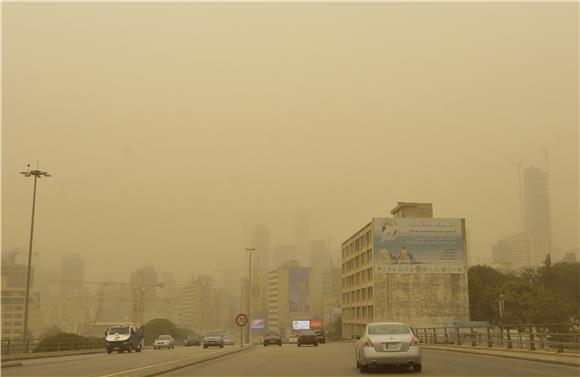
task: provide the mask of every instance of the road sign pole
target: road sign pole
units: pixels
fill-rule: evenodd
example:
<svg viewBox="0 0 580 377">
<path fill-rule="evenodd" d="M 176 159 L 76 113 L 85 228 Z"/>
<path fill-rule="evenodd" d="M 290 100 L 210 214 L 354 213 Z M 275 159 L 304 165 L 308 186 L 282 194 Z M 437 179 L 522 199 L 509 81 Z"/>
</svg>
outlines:
<svg viewBox="0 0 580 377">
<path fill-rule="evenodd" d="M 240 326 L 240 332 L 241 334 L 240 341 L 241 339 L 240 343 L 240 347 L 243 348 L 243 327 Z"/>
</svg>

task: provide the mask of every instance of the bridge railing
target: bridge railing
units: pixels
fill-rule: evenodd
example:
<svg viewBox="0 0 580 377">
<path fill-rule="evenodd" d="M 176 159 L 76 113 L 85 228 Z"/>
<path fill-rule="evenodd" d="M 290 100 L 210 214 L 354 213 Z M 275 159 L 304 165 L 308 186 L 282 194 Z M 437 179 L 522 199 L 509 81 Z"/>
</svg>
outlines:
<svg viewBox="0 0 580 377">
<path fill-rule="evenodd" d="M 425 328 L 414 328 L 413 331 L 421 343 L 428 344 L 473 346 L 510 349 L 542 350 L 547 351 L 580 353 L 580 330 L 578 326 L 567 324 L 526 324 L 524 325 L 496 325 L 485 327 L 447 327 Z"/>
<path fill-rule="evenodd" d="M 1 356 L 19 354 L 49 352 L 76 351 L 104 348 L 104 340 L 80 339 L 66 340 L 42 341 L 39 339 L 27 339 L 25 343 L 22 339 L 2 339 L 0 343 Z"/>
</svg>

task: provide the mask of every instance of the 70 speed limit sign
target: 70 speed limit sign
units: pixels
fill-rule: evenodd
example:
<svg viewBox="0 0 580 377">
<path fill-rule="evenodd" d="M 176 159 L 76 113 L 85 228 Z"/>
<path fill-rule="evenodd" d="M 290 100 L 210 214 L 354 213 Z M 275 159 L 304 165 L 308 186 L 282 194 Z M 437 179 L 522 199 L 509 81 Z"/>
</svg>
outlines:
<svg viewBox="0 0 580 377">
<path fill-rule="evenodd" d="M 235 319 L 236 324 L 241 327 L 242 327 L 246 325 L 248 321 L 248 317 L 244 314 L 238 314 Z"/>
</svg>

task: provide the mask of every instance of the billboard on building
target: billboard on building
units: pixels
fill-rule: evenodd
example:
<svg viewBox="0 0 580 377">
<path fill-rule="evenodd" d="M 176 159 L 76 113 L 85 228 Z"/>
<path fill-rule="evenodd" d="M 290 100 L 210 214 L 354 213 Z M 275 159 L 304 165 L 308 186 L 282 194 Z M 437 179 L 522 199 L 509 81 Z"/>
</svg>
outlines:
<svg viewBox="0 0 580 377">
<path fill-rule="evenodd" d="M 323 327 L 322 324 L 322 320 L 310 320 L 310 328 L 313 329 L 321 329 Z"/>
<path fill-rule="evenodd" d="M 289 312 L 308 312 L 310 309 L 309 284 L 309 269 L 302 267 L 293 267 L 289 269 Z"/>
<path fill-rule="evenodd" d="M 252 319 L 250 322 L 250 328 L 253 329 L 264 329 L 265 327 L 265 320 L 263 319 Z"/>
<path fill-rule="evenodd" d="M 310 328 L 310 321 L 308 320 L 292 320 L 291 324 L 292 326 L 292 330 L 309 330 Z"/>
<path fill-rule="evenodd" d="M 465 242 L 463 220 L 459 219 L 409 218 L 373 218 L 373 237 L 375 273 L 462 273 L 466 272 Z"/>
</svg>

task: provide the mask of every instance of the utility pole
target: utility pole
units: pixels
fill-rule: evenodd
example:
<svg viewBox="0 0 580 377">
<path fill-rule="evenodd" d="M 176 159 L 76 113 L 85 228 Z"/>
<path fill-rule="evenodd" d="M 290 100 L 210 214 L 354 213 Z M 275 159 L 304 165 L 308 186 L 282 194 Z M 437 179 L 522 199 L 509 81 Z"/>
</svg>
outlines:
<svg viewBox="0 0 580 377">
<path fill-rule="evenodd" d="M 252 251 L 253 251 L 257 250 L 254 248 L 246 248 L 245 250 L 249 252 L 249 267 L 248 288 L 248 305 L 247 309 L 248 313 L 247 312 L 248 317 L 247 338 L 247 342 L 249 345 L 250 339 L 251 315 L 251 278 L 252 272 L 251 268 L 252 262 Z"/>
<path fill-rule="evenodd" d="M 498 298 L 499 309 L 500 323 L 501 324 L 503 324 L 503 320 L 504 304 L 504 296 L 501 292 Z"/>
<path fill-rule="evenodd" d="M 26 177 L 34 176 L 33 196 L 32 205 L 31 227 L 30 234 L 29 245 L 28 260 L 26 284 L 26 289 L 24 311 L 23 334 L 23 346 L 26 347 L 26 352 L 28 351 L 26 344 L 28 336 L 28 322 L 29 302 L 30 290 L 31 274 L 32 256 L 33 236 L 34 230 L 35 208 L 36 195 L 37 179 L 43 177 L 50 177 L 51 175 L 44 171 L 36 170 L 29 170 L 26 172 L 20 172 Z M 31 166 L 28 163 L 28 168 Z"/>
</svg>

